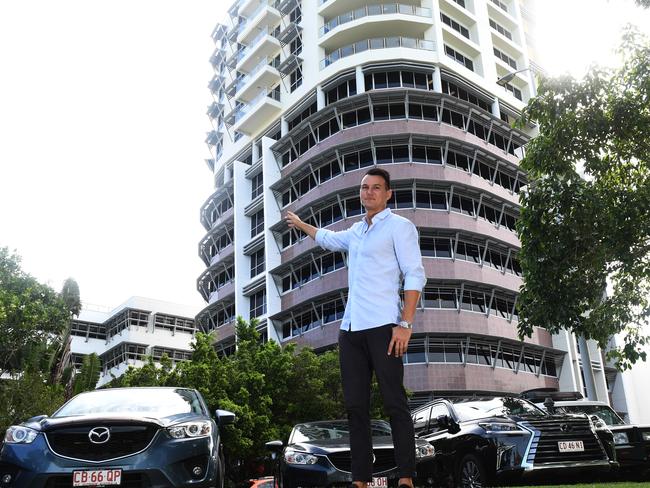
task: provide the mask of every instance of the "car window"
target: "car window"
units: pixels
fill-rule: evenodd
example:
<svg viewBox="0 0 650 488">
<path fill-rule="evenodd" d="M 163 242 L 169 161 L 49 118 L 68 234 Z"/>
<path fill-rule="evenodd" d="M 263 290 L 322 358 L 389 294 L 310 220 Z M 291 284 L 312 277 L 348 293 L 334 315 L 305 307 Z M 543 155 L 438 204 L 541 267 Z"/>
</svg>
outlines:
<svg viewBox="0 0 650 488">
<path fill-rule="evenodd" d="M 443 416 L 449 416 L 449 410 L 447 406 L 443 403 L 439 403 L 433 405 L 431 410 L 429 428 L 428 427 L 429 432 L 436 432 L 441 429 L 438 426 L 436 421 L 438 417 Z"/>
<path fill-rule="evenodd" d="M 469 399 L 462 399 L 454 400 L 454 407 L 456 412 L 461 420 L 471 420 L 493 416 L 526 416 L 545 417 L 546 413 L 529 402 L 521 399 L 510 397 L 485 397 L 487 398 Z"/>
<path fill-rule="evenodd" d="M 590 416 L 595 415 L 599 417 L 607 425 L 625 425 L 625 423 L 609 406 L 603 405 L 568 405 L 557 408 L 567 413 L 583 413 Z"/>
<path fill-rule="evenodd" d="M 157 388 L 129 388 L 125 389 L 113 389 L 97 390 L 77 395 L 57 411 L 53 416 L 60 417 L 96 414 L 119 415 L 138 415 L 158 418 L 177 414 L 188 413 L 204 414 L 199 398 L 194 391 L 185 389 Z"/>
<path fill-rule="evenodd" d="M 415 434 L 421 433 L 426 431 L 428 426 L 429 416 L 430 418 L 431 407 L 429 407 L 418 411 L 414 414 L 413 419 Z"/>
</svg>

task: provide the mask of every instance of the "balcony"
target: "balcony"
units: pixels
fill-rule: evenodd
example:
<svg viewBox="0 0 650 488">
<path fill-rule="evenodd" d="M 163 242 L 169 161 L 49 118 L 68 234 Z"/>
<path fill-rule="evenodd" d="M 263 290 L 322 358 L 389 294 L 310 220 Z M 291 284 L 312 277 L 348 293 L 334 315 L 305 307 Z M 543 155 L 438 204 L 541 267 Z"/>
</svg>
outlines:
<svg viewBox="0 0 650 488">
<path fill-rule="evenodd" d="M 212 32 L 211 36 L 215 44 L 221 42 L 222 42 L 228 29 L 227 28 L 224 24 L 217 24 Z"/>
<path fill-rule="evenodd" d="M 280 88 L 279 85 L 271 89 L 264 87 L 248 104 L 242 106 L 234 111 L 233 117 L 234 121 L 233 126 L 233 131 L 238 131 L 250 135 L 265 124 L 269 118 L 277 116 L 280 113 L 282 106 L 280 102 Z"/>
<path fill-rule="evenodd" d="M 223 88 L 224 86 L 224 77 L 219 74 L 215 74 L 217 75 L 214 75 L 208 86 L 208 87 L 213 94 L 218 94 L 219 90 Z"/>
<path fill-rule="evenodd" d="M 287 27 L 278 34 L 277 38 L 283 47 L 287 45 L 295 39 L 301 33 L 302 29 L 299 25 L 294 22 L 290 22 Z"/>
<path fill-rule="evenodd" d="M 280 82 L 280 74 L 277 68 L 279 64 L 279 58 L 271 58 L 265 57 L 245 76 L 237 82 L 237 91 L 235 99 L 246 102 L 250 102 L 257 94 L 261 86 L 274 86 Z"/>
<path fill-rule="evenodd" d="M 335 50 L 322 59 L 319 68 L 324 69 L 339 60 L 346 57 L 366 51 L 393 48 L 402 48 L 415 49 L 429 51 L 435 51 L 435 43 L 430 40 L 402 37 L 387 37 L 383 38 L 375 38 L 362 40 Z"/>
<path fill-rule="evenodd" d="M 347 27 L 351 28 L 363 24 L 365 35 L 400 35 L 404 34 L 421 35 L 432 25 L 432 14 L 431 9 L 402 3 L 390 3 L 376 5 L 365 5 L 354 10 L 351 10 L 332 18 L 325 23 L 319 32 L 320 44 L 327 49 L 333 45 L 336 37 L 343 37 Z M 338 39 L 339 44 L 348 44 L 355 39 L 350 38 L 352 33 L 348 33 L 348 39 Z"/>
<path fill-rule="evenodd" d="M 275 32 L 266 27 L 256 33 L 246 48 L 242 50 L 239 60 L 236 66 L 239 71 L 250 72 L 258 64 L 260 59 L 267 57 L 272 58 L 278 53 L 281 48 L 280 42 L 274 36 Z"/>
<path fill-rule="evenodd" d="M 239 33 L 237 40 L 238 42 L 246 44 L 251 44 L 251 40 L 256 34 L 256 29 L 262 29 L 273 27 L 279 23 L 281 19 L 281 13 L 271 5 L 276 3 L 272 2 L 263 1 L 255 11 L 247 18 L 240 18 Z"/>
</svg>

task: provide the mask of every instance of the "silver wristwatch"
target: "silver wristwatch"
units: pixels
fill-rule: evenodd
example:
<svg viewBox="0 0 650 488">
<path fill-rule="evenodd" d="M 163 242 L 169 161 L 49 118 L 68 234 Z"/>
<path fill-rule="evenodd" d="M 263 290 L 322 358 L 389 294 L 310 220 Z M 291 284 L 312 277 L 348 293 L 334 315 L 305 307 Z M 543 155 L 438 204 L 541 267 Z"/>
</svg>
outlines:
<svg viewBox="0 0 650 488">
<path fill-rule="evenodd" d="M 401 327 L 407 329 L 412 329 L 412 323 L 409 322 L 405 320 L 403 320 L 398 323 L 398 325 Z"/>
</svg>

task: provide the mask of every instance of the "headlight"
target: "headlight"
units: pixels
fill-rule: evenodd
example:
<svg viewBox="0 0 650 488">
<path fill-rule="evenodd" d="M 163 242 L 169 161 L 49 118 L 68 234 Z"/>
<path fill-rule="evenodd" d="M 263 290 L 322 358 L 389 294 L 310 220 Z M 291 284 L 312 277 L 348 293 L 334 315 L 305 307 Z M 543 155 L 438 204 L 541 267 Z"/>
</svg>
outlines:
<svg viewBox="0 0 650 488">
<path fill-rule="evenodd" d="M 303 452 L 287 449 L 284 455 L 285 461 L 289 464 L 308 465 L 312 465 L 316 463 L 318 459 L 316 456 Z"/>
<path fill-rule="evenodd" d="M 37 431 L 27 427 L 21 426 L 10 426 L 7 430 L 5 436 L 4 441 L 9 444 L 27 444 L 33 442 L 38 435 Z"/>
<path fill-rule="evenodd" d="M 642 436 L 644 441 L 649 442 L 650 442 L 650 431 L 644 431 L 646 432 L 642 432 Z"/>
<path fill-rule="evenodd" d="M 173 438 L 177 439 L 202 437 L 210 435 L 212 430 L 211 423 L 207 421 L 202 421 L 198 422 L 192 422 L 175 425 L 167 428 L 168 434 Z"/>
<path fill-rule="evenodd" d="M 416 459 L 421 459 L 429 457 L 434 456 L 435 452 L 435 450 L 433 446 L 429 444 L 425 444 L 427 445 L 417 445 L 416 448 Z"/>
<path fill-rule="evenodd" d="M 615 444 L 625 444 L 629 443 L 628 437 L 626 433 L 624 432 L 616 432 L 614 433 L 613 434 L 613 439 Z"/>
<path fill-rule="evenodd" d="M 491 433 L 523 433 L 525 432 L 516 425 L 508 423 L 491 422 L 489 423 L 479 423 L 479 426 L 483 428 L 486 432 Z"/>
</svg>

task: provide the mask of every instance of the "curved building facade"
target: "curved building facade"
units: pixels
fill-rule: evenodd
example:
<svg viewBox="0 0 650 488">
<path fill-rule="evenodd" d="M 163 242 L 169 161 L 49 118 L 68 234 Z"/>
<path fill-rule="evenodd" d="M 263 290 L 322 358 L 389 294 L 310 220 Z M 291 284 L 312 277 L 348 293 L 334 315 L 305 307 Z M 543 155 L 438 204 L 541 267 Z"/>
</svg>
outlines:
<svg viewBox="0 0 650 488">
<path fill-rule="evenodd" d="M 522 282 L 518 256 L 520 245 L 515 229 L 519 214 L 519 193 L 528 180 L 518 165 L 531 134 L 512 127 L 526 101 L 535 94 L 520 0 L 422 0 L 391 3 L 368 0 L 239 0 L 230 7 L 228 21 L 215 27 L 214 77 L 209 86 L 215 100 L 208 110 L 214 129 L 206 140 L 214 156 L 208 163 L 216 188 L 201 208 L 201 221 L 207 231 L 198 248 L 206 267 L 197 284 L 207 306 L 197 315 L 197 326 L 214 333 L 217 350 L 226 354 L 235 347 L 234 317 L 257 318 L 264 336 L 282 343 L 295 342 L 321 350 L 334 347 L 347 296 L 347 255 L 324 250 L 300 232 L 287 227 L 281 217 L 289 209 L 317 227 L 341 230 L 363 217 L 358 188 L 366 169 L 379 164 L 391 173 L 394 195 L 389 208 L 417 225 L 427 280 L 417 312 L 411 344 L 405 358 L 407 387 L 414 392 L 416 403 L 434 395 L 472 391 L 515 392 L 538 387 L 557 387 L 565 351 L 555 347 L 553 337 L 541 328 L 523 342 L 516 337 L 517 295 Z M 496 81 L 511 73 L 508 83 Z"/>
</svg>

